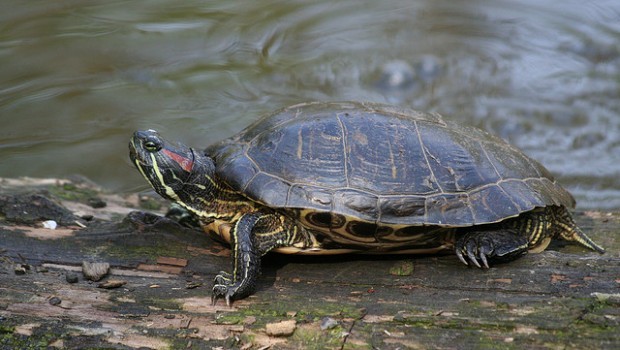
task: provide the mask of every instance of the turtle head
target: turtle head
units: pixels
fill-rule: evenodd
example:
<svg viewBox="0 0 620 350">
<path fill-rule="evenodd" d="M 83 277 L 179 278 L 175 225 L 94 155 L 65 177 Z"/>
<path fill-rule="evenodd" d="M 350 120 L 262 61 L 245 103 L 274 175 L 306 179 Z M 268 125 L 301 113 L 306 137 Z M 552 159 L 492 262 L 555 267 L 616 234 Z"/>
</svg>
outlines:
<svg viewBox="0 0 620 350">
<path fill-rule="evenodd" d="M 196 197 L 208 198 L 210 186 L 209 178 L 214 172 L 214 165 L 212 160 L 206 156 L 182 144 L 171 143 L 163 138 L 154 130 L 136 131 L 130 141 L 129 146 L 129 154 L 132 162 L 155 190 L 159 194 L 163 197 L 176 202 L 186 207 L 194 207 L 194 201 Z"/>
</svg>

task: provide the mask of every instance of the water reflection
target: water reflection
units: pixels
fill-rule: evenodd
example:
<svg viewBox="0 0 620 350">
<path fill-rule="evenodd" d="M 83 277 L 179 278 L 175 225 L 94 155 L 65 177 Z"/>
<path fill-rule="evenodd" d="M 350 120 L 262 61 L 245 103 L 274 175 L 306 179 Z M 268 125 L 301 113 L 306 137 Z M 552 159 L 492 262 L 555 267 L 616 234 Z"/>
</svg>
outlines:
<svg viewBox="0 0 620 350">
<path fill-rule="evenodd" d="M 478 125 L 503 136 L 548 166 L 576 195 L 581 208 L 620 207 L 619 91 L 620 87 L 620 4 L 613 1 L 582 2 L 570 1 L 558 6 L 532 1 L 461 2 L 447 1 L 236 1 L 133 2 L 57 1 L 45 5 L 19 1 L 4 1 L 1 12 L 0 65 L 1 176 L 60 176 L 81 173 L 108 187 L 124 190 L 144 185 L 127 161 L 126 141 L 134 129 L 155 128 L 170 137 L 199 147 L 233 134 L 264 113 L 289 104 L 312 100 L 367 100 L 394 103 L 440 113 L 463 122 Z"/>
</svg>

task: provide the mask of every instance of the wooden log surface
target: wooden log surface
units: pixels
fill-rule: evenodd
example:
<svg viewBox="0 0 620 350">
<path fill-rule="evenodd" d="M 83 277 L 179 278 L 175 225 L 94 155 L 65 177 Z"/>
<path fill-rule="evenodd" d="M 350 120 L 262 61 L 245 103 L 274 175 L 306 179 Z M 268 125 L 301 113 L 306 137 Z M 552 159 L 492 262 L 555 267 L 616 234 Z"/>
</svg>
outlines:
<svg viewBox="0 0 620 350">
<path fill-rule="evenodd" d="M 513 262 L 482 270 L 463 266 L 455 256 L 319 256 L 305 257 L 271 254 L 263 258 L 262 276 L 257 293 L 228 307 L 221 300 L 212 306 L 209 292 L 216 272 L 230 269 L 229 248 L 199 232 L 157 215 L 165 212 L 167 204 L 150 195 L 122 195 L 106 193 L 85 180 L 29 179 L 0 179 L 0 349 L 52 348 L 169 349 L 480 349 L 620 349 L 620 251 L 619 244 L 620 212 L 576 212 L 576 221 L 597 242 L 608 249 L 604 256 L 573 245 L 557 243 L 541 254 L 531 254 Z M 84 263 L 110 264 L 107 274 L 99 281 L 86 280 L 83 273 Z M 54 229 L 42 227 L 48 219 L 60 225 Z"/>
</svg>

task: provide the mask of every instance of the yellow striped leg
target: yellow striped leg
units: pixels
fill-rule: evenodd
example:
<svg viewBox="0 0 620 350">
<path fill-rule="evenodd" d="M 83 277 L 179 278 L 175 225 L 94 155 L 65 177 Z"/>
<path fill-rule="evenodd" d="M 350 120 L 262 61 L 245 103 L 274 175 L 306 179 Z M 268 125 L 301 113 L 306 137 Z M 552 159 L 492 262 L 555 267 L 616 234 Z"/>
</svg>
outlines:
<svg viewBox="0 0 620 350">
<path fill-rule="evenodd" d="M 244 214 L 236 223 L 231 231 L 231 244 L 233 251 L 233 269 L 232 274 L 222 272 L 215 277 L 212 293 L 212 302 L 214 305 L 217 299 L 223 297 L 226 301 L 227 305 L 230 306 L 231 300 L 238 299 L 248 296 L 254 292 L 260 272 L 260 253 L 254 245 L 254 241 L 252 231 L 257 222 L 261 217 L 259 213 Z"/>
</svg>

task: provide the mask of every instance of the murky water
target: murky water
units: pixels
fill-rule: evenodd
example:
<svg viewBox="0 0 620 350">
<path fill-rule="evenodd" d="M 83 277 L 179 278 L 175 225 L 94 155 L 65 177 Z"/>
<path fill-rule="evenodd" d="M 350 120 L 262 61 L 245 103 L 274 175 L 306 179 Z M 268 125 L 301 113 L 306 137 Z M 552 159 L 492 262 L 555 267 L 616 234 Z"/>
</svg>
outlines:
<svg viewBox="0 0 620 350">
<path fill-rule="evenodd" d="M 147 185 L 127 160 L 127 141 L 134 129 L 149 128 L 198 147 L 234 134 L 262 114 L 289 104 L 312 100 L 367 100 L 397 104 L 439 113 L 496 132 L 542 162 L 576 195 L 579 208 L 620 208 L 620 1 L 566 1 L 559 3 L 533 1 L 309 1 L 60 1 L 38 2 L 4 0 L 0 7 L 0 176 L 62 177 L 77 172 L 115 190 L 134 191 Z"/>
</svg>

